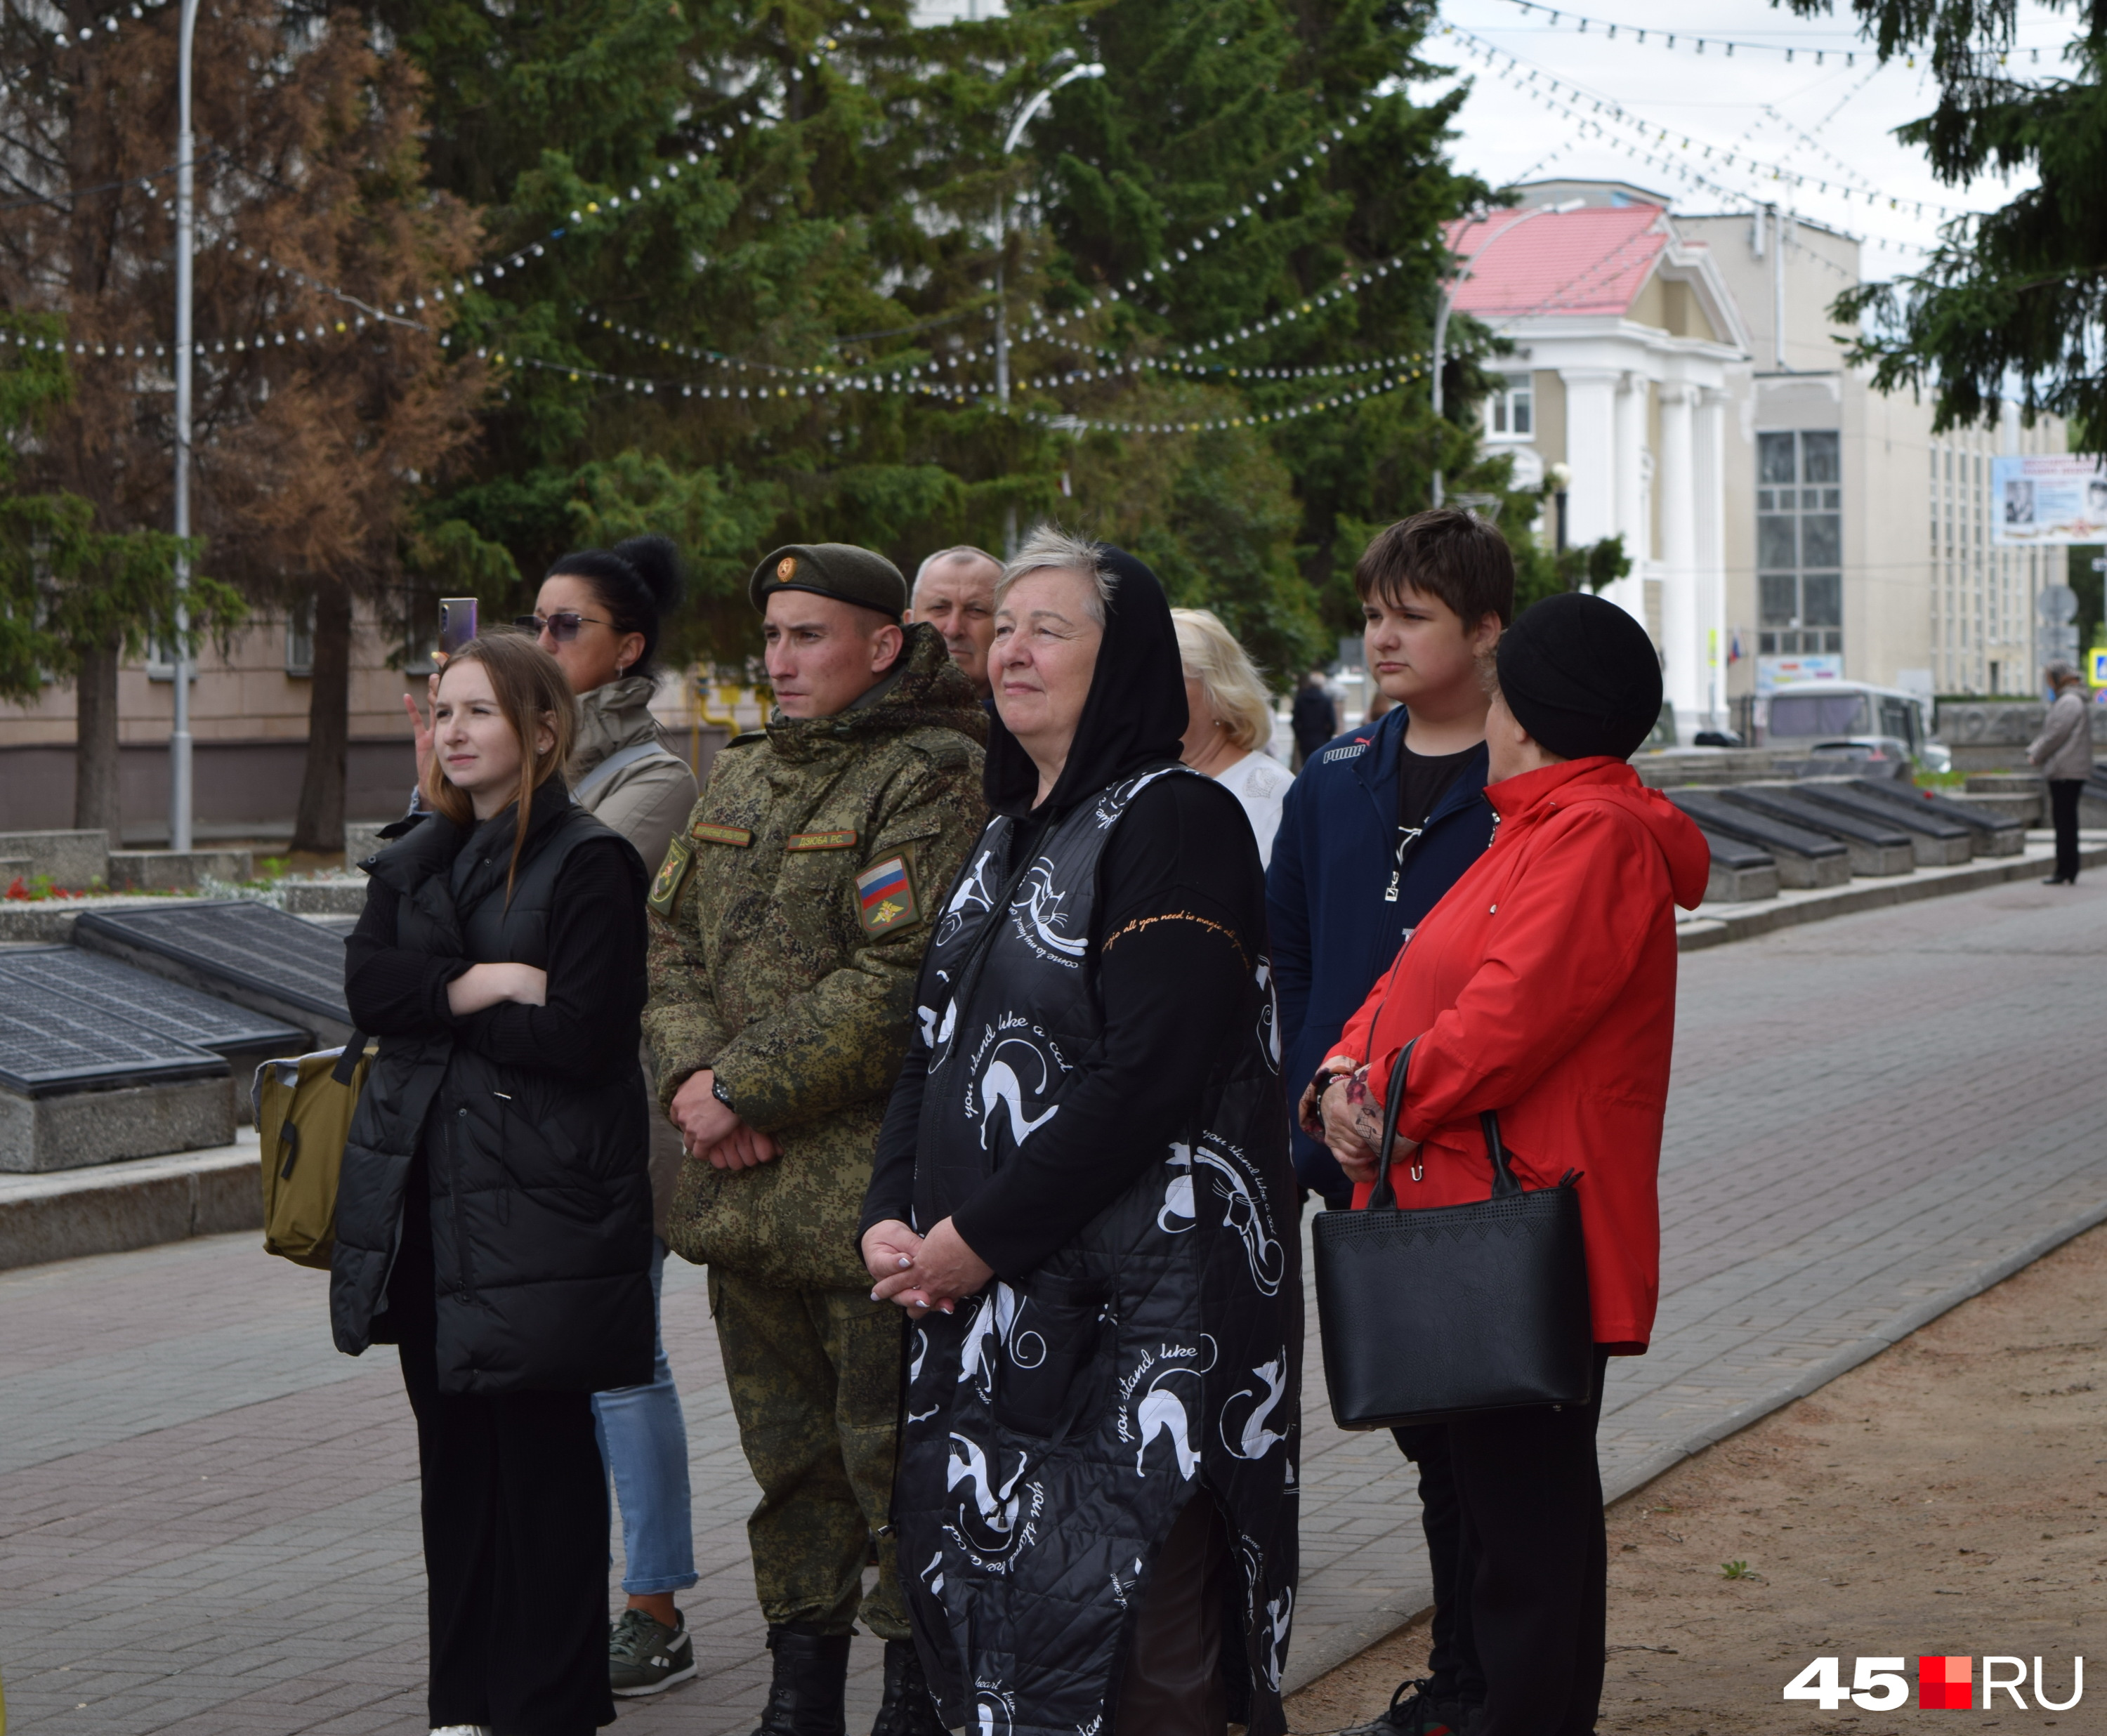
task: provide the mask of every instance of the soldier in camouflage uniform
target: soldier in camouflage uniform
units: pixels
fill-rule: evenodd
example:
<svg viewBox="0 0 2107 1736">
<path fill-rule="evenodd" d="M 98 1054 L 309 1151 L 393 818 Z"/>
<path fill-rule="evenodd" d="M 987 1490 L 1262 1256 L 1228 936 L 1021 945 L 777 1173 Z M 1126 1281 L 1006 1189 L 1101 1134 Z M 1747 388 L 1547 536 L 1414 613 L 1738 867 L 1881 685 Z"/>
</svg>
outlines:
<svg viewBox="0 0 2107 1736">
<path fill-rule="evenodd" d="M 980 782 L 986 718 L 934 627 L 899 625 L 908 599 L 905 580 L 883 557 L 840 544 L 779 549 L 755 571 L 749 595 L 766 616 L 769 667 L 779 706 L 765 729 L 739 736 L 723 749 L 654 883 L 646 1034 L 657 1061 L 659 1097 L 688 1149 L 666 1239 L 681 1257 L 709 1267 L 709 1297 L 743 1445 L 763 1497 L 748 1522 L 757 1583 L 775 1660 L 775 1686 L 757 1736 L 839 1736 L 850 1635 L 856 1619 L 886 1641 L 886 1696 L 874 1736 L 941 1734 L 914 1653 L 888 1524 L 903 1361 L 901 1311 L 872 1299 L 856 1231 L 880 1125 L 908 1042 L 912 994 L 932 917 L 986 819 Z M 879 1581 L 866 1599 L 861 1580 L 875 1538 Z"/>
</svg>

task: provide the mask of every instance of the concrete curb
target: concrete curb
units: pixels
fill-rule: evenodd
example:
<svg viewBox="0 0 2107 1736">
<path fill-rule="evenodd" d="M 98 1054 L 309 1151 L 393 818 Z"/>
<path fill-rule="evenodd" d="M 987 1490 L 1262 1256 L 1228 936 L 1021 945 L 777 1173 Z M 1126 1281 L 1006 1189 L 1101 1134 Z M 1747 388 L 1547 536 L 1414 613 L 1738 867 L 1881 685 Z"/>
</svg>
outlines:
<svg viewBox="0 0 2107 1736">
<path fill-rule="evenodd" d="M 1871 880 L 1855 879 L 1845 886 L 1799 895 L 1784 893 L 1762 906 L 1720 917 L 1697 916 L 1678 925 L 1678 951 L 1690 951 L 1755 937 L 1790 926 L 1872 909 L 1889 908 L 2028 879 L 2053 864 L 2053 850 L 2030 841 L 2027 851 L 2018 856 L 1990 859 L 1952 868 L 1920 868 L 1912 873 Z M 2081 867 L 2090 869 L 2107 866 L 2107 846 L 2096 842 L 2080 848 Z"/>
<path fill-rule="evenodd" d="M 209 1235 L 261 1230 L 263 1220 L 258 1149 L 253 1133 L 231 1146 L 70 1171 L 0 1178 L 0 1270 L 127 1250 Z"/>
<path fill-rule="evenodd" d="M 1835 1380 L 1966 1301 L 1988 1290 L 2069 1241 L 2107 1221 L 2107 1204 L 2102 1204 L 2038 1236 L 2010 1254 L 1948 1289 L 1898 1312 L 1872 1331 L 1714 1422 L 1699 1428 L 1604 1483 L 1606 1507 L 1632 1496 L 1688 1459 Z M 1283 1676 L 1283 1693 L 1293 1693 L 1432 1610 L 1431 1583 L 1419 1582 L 1375 1605 L 1363 1620 L 1333 1631 L 1319 1644 L 1296 1658 Z"/>
</svg>

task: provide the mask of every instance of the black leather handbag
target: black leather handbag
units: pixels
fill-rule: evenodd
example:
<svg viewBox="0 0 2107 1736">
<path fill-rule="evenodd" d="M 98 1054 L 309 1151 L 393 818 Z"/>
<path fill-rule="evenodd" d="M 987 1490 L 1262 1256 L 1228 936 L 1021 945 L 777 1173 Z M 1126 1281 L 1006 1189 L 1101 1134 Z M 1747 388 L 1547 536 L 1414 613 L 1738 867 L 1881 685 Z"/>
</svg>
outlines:
<svg viewBox="0 0 2107 1736">
<path fill-rule="evenodd" d="M 1480 1115 L 1494 1173 L 1491 1197 L 1480 1203 L 1412 1210 L 1399 1209 L 1388 1163 L 1363 1209 L 1323 1212 L 1314 1220 L 1314 1276 L 1325 1373 L 1334 1420 L 1342 1429 L 1359 1430 L 1442 1420 L 1471 1413 L 1543 1406 L 1584 1405 L 1592 1400 L 1595 1366 L 1582 1222 L 1574 1171 L 1552 1188 L 1524 1191 L 1513 1176 L 1494 1112 Z M 1388 1154 L 1399 1119 L 1411 1049 L 1408 1046 L 1393 1069 L 1378 1151 Z"/>
</svg>

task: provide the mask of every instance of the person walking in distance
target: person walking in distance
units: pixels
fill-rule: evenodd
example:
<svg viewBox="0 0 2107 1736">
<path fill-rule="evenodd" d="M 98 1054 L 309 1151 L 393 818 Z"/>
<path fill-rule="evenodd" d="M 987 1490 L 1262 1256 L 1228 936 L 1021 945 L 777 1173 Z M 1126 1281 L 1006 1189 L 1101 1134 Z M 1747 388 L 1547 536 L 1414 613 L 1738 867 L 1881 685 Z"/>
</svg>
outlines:
<svg viewBox="0 0 2107 1736">
<path fill-rule="evenodd" d="M 607 1659 L 607 1492 L 590 1395 L 649 1380 L 653 1360 L 652 1228 L 638 1019 L 644 1003 L 645 870 L 633 846 L 572 801 L 560 773 L 572 746 L 575 702 L 557 662 L 522 635 L 474 639 L 450 657 L 434 698 L 435 756 L 423 779 L 427 813 L 370 859 L 366 904 L 346 949 L 345 999 L 357 1028 L 381 1040 L 343 1153 L 330 1285 L 333 1337 L 347 1354 L 395 1343 L 417 1429 L 429 1608 L 430 1724 L 456 1736 L 493 1729 L 584 1736 L 613 1719 Z"/>
<path fill-rule="evenodd" d="M 1296 758 L 1295 769 L 1299 771 L 1321 747 L 1339 733 L 1338 710 L 1327 689 L 1324 671 L 1320 668 L 1308 671 L 1299 685 L 1291 707 L 1291 725 Z"/>
<path fill-rule="evenodd" d="M 753 572 L 748 596 L 761 615 L 776 708 L 766 726 L 727 744 L 653 885 L 648 1036 L 658 1066 L 658 1094 L 688 1149 L 667 1228 L 672 1251 L 708 1267 L 708 1296 L 742 1446 L 762 1495 L 748 1523 L 756 1584 L 773 1657 L 773 1680 L 758 1736 L 842 1736 L 851 1636 L 857 1622 L 885 1642 L 885 1692 L 874 1736 L 937 1736 L 904 1600 L 889 1518 L 903 1368 L 901 1312 L 871 1298 L 855 1233 L 885 1104 L 909 1041 L 914 980 L 941 898 L 982 825 L 981 769 L 987 718 L 933 626 L 901 623 L 908 594 L 900 572 L 881 555 L 842 544 L 778 549 Z M 862 1577 L 874 1547 L 878 1581 L 866 1598 Z"/>
<path fill-rule="evenodd" d="M 928 556 L 917 571 L 906 621 L 928 622 L 943 636 L 946 649 L 985 707 L 991 703 L 988 658 L 993 636 L 993 594 L 1003 566 L 994 556 L 973 545 L 960 545 Z"/>
<path fill-rule="evenodd" d="M 1367 663 L 1392 710 L 1318 754 L 1288 789 L 1268 872 L 1268 904 L 1288 1080 L 1297 1092 L 1337 1042 L 1341 1029 L 1413 929 L 1489 846 L 1497 820 L 1483 793 L 1486 776 L 1485 662 L 1513 611 L 1514 572 L 1511 551 L 1495 528 L 1464 510 L 1426 511 L 1388 527 L 1371 541 L 1353 573 L 1364 613 Z M 1483 1690 L 1460 1586 L 1467 1568 L 1444 1429 L 1437 1424 L 1394 1430 L 1399 1449 L 1416 1464 L 1435 1599 L 1429 1678 L 1401 1685 L 1376 1731 L 1431 1735 L 1455 1729 Z M 1301 1181 L 1336 1207 L 1347 1203 L 1349 1186 L 1311 1121 L 1293 1135 Z"/>
<path fill-rule="evenodd" d="M 578 732 L 566 769 L 574 801 L 628 839 L 648 867 L 655 869 L 695 800 L 696 783 L 688 763 L 662 746 L 649 704 L 658 688 L 657 654 L 665 617 L 678 607 L 684 586 L 677 551 L 667 538 L 645 536 L 605 550 L 573 551 L 555 562 L 539 590 L 532 613 L 516 621 L 554 656 L 580 701 Z M 673 1595 L 696 1583 L 686 1433 L 678 1393 L 660 1335 L 655 1344 L 653 1376 L 646 1384 L 594 1395 L 595 1424 L 622 1520 L 625 1609 L 609 1635 L 612 1692 L 624 1698 L 660 1692 L 696 1675 L 694 1648 Z M 648 1106 L 654 1235 L 652 1275 L 655 1308 L 663 1271 L 666 1221 L 682 1155 L 679 1137 L 654 1100 Z"/>
<path fill-rule="evenodd" d="M 2055 871 L 2044 885 L 2074 885 L 2079 872 L 2078 828 L 2079 799 L 2087 779 L 2092 775 L 2091 707 L 2086 701 L 2083 676 L 2069 663 L 2057 660 L 2045 666 L 2044 679 L 2057 694 L 2047 712 L 2042 733 L 2028 746 L 2028 761 L 2042 769 L 2047 782 L 2055 843 Z"/>
</svg>

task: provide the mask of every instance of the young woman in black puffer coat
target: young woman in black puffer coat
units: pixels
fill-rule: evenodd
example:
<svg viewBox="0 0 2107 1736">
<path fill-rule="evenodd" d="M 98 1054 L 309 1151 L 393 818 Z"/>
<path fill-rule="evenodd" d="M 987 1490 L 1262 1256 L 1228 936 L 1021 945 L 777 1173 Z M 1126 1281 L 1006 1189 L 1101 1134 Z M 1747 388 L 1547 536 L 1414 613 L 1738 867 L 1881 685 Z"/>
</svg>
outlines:
<svg viewBox="0 0 2107 1736">
<path fill-rule="evenodd" d="M 607 1660 L 607 1496 L 590 1394 L 649 1379 L 653 1363 L 652 1218 L 638 1043 L 645 986 L 645 868 L 631 845 L 572 801 L 559 773 L 572 746 L 575 702 L 557 662 L 523 635 L 475 639 L 450 659 L 434 698 L 435 752 L 424 783 L 428 816 L 369 861 L 369 901 L 347 949 L 346 1001 L 358 1026 L 381 1043 L 346 1142 L 330 1300 L 337 1347 L 355 1355 L 373 1342 L 397 1343 L 418 1433 L 429 1607 L 431 1725 L 526 1736 L 581 1736 L 613 1720 Z"/>
</svg>

